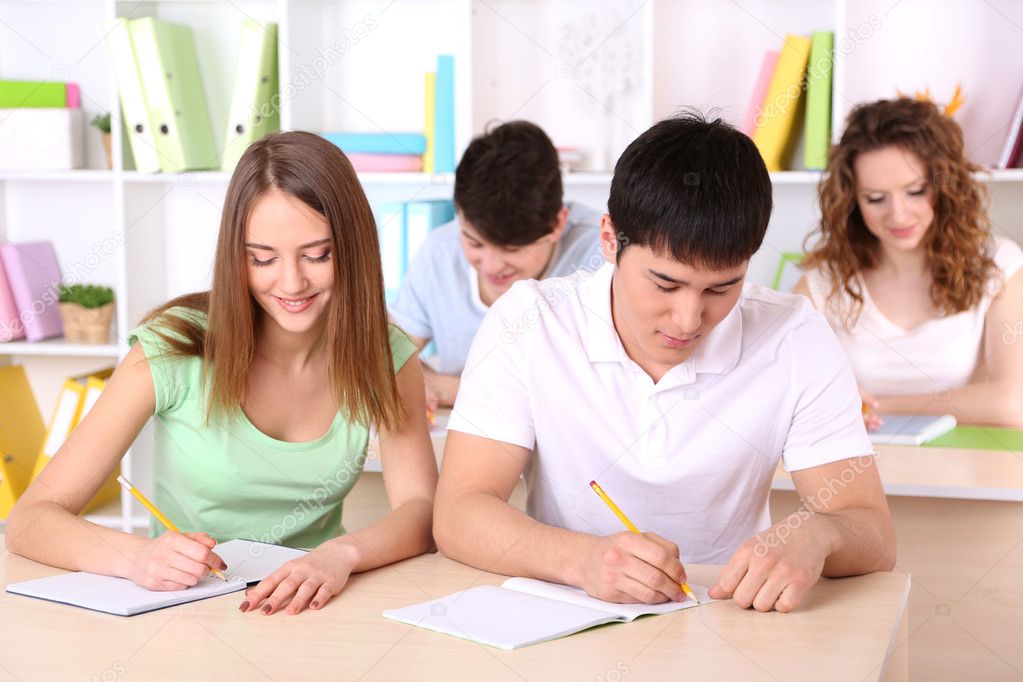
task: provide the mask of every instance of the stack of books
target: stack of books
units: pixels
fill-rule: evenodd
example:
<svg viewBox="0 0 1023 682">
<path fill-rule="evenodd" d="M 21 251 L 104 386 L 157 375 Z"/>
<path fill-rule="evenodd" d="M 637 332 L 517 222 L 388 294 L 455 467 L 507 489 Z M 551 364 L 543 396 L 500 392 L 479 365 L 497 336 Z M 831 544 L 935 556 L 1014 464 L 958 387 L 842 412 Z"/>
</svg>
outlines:
<svg viewBox="0 0 1023 682">
<path fill-rule="evenodd" d="M 46 241 L 41 242 L 0 244 L 0 343 L 20 340 L 37 341 L 64 334 L 59 305 L 60 271 L 52 244 Z"/>
<path fill-rule="evenodd" d="M 449 200 L 425 200 L 408 202 L 383 202 L 374 207 L 381 253 L 386 298 L 389 303 L 393 300 L 412 260 L 427 237 L 430 231 L 454 219 L 455 212 L 453 202 Z"/>
</svg>

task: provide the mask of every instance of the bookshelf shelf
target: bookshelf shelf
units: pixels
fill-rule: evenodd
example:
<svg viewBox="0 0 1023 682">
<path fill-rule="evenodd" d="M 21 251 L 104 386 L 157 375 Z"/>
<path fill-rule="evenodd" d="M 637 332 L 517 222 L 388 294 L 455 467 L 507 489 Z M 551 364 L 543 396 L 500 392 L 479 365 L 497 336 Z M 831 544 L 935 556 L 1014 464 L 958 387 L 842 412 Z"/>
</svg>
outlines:
<svg viewBox="0 0 1023 682">
<path fill-rule="evenodd" d="M 494 123 L 523 117 L 541 124 L 558 147 L 575 147 L 583 156 L 579 169 L 564 175 L 565 197 L 604 210 L 614 162 L 627 143 L 654 122 L 688 105 L 735 124 L 743 118 L 765 50 L 777 49 L 786 33 L 834 30 L 836 50 L 832 137 L 837 138 L 845 115 L 857 103 L 929 88 L 941 99 L 961 80 L 968 98 L 958 116 L 975 161 L 992 164 L 1023 81 L 1023 64 L 1018 51 L 1018 25 L 1023 25 L 1023 4 L 951 2 L 937 12 L 927 0 L 830 0 L 751 0 L 741 3 L 707 3 L 700 0 L 623 0 L 605 3 L 541 0 L 45 0 L 56 12 L 39 12 L 39 0 L 1 0 L 0 5 L 0 61 L 3 78 L 74 81 L 80 85 L 85 119 L 110 110 L 114 131 L 122 130 L 117 92 L 103 40 L 107 23 L 120 16 L 151 16 L 193 26 L 215 139 L 223 140 L 241 25 L 245 17 L 278 23 L 282 127 L 316 131 L 423 130 L 423 77 L 441 52 L 454 55 L 456 67 L 456 154 Z M 218 223 L 230 174 L 218 171 L 147 175 L 127 169 L 124 139 L 114 134 L 114 170 L 108 170 L 98 131 L 86 128 L 85 169 L 53 172 L 0 172 L 0 241 L 51 240 L 57 247 L 58 261 L 81 280 L 114 286 L 118 309 L 112 343 L 90 346 L 54 341 L 0 344 L 0 360 L 24 363 L 44 415 L 51 409 L 61 382 L 77 364 L 114 361 L 128 351 L 122 340 L 144 312 L 179 294 L 207 288 Z M 771 283 L 781 252 L 798 250 L 819 219 L 816 194 L 821 172 L 796 169 L 771 174 L 775 207 L 764 246 L 750 264 L 749 281 Z M 371 202 L 451 198 L 454 174 L 360 173 L 360 179 Z M 1023 243 L 1023 168 L 979 173 L 992 195 L 992 224 Z M 149 521 L 114 505 L 100 514 L 110 526 L 143 526 Z M 146 431 L 124 458 L 125 472 L 152 460 Z M 962 32 L 965 25 L 984 25 L 985 32 Z"/>
</svg>

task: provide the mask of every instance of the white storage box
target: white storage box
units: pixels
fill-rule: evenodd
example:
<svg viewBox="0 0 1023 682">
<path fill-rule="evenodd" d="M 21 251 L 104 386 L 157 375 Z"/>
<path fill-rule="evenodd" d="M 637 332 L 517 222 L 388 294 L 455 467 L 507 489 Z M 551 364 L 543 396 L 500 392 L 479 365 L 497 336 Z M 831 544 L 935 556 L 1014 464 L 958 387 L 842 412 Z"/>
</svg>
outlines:
<svg viewBox="0 0 1023 682">
<path fill-rule="evenodd" d="M 81 109 L 42 108 L 38 109 L 18 108 L 14 109 L 0 109 L 0 170 L 7 171 L 36 170 L 64 170 L 82 168 L 84 159 L 83 148 L 83 113 Z"/>
</svg>

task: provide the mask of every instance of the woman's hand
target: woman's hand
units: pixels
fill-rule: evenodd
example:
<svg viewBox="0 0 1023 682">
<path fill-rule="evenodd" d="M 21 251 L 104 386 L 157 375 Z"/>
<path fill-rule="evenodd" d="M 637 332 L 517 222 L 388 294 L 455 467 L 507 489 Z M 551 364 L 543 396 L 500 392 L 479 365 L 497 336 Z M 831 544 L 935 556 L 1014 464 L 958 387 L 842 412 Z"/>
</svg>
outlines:
<svg viewBox="0 0 1023 682">
<path fill-rule="evenodd" d="M 129 578 L 138 585 L 149 590 L 160 591 L 182 590 L 195 585 L 214 568 L 222 570 L 227 568 L 226 563 L 212 551 L 216 544 L 215 540 L 206 533 L 195 532 L 183 534 L 168 530 L 157 538 L 145 541 L 137 555 L 131 560 L 135 570 Z"/>
<path fill-rule="evenodd" d="M 246 598 L 239 608 L 243 612 L 259 609 L 267 616 L 287 606 L 287 613 L 296 614 L 307 607 L 315 610 L 323 607 L 330 599 L 344 588 L 357 561 L 356 550 L 353 545 L 332 540 L 321 545 L 305 556 L 287 562 L 282 567 L 253 587 L 246 590 Z"/>
<path fill-rule="evenodd" d="M 878 411 L 879 404 L 876 398 L 871 394 L 860 388 L 859 390 L 862 402 L 862 412 L 864 423 L 868 432 L 877 431 L 883 424 L 883 420 Z"/>
</svg>

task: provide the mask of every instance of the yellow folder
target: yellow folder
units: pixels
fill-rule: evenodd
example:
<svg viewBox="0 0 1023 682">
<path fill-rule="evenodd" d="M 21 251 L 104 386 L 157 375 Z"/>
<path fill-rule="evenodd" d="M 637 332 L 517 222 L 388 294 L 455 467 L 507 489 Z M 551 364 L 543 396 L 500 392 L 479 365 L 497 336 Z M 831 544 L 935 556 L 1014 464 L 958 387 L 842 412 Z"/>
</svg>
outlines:
<svg viewBox="0 0 1023 682">
<path fill-rule="evenodd" d="M 45 426 L 23 368 L 19 366 L 0 366 L 0 519 L 6 518 L 31 479 L 34 463 L 45 434 Z"/>
<path fill-rule="evenodd" d="M 77 424 L 81 422 L 98 399 L 108 379 L 113 371 L 112 367 L 92 374 L 69 378 L 64 383 L 59 394 L 43 443 L 35 462 L 32 478 L 36 478 L 50 461 L 64 443 Z M 83 511 L 88 512 L 119 497 L 120 487 L 116 479 L 120 472 L 118 467 L 103 485 Z"/>
<path fill-rule="evenodd" d="M 243 23 L 235 72 L 234 89 L 229 114 L 221 170 L 232 171 L 243 154 L 251 144 L 269 133 L 280 129 L 278 82 L 277 25 L 272 23 L 262 24 L 247 18 Z"/>
<path fill-rule="evenodd" d="M 786 169 L 798 136 L 797 124 L 801 119 L 804 100 L 803 81 L 807 67 L 812 41 L 808 37 L 790 34 L 786 37 L 762 107 L 763 124 L 755 130 L 753 139 L 759 149 L 769 171 L 779 171 Z"/>
<path fill-rule="evenodd" d="M 425 114 L 424 127 L 426 142 L 426 148 L 423 158 L 423 173 L 433 173 L 435 169 L 435 112 L 436 90 L 436 72 L 426 72 L 425 77 Z"/>
</svg>

